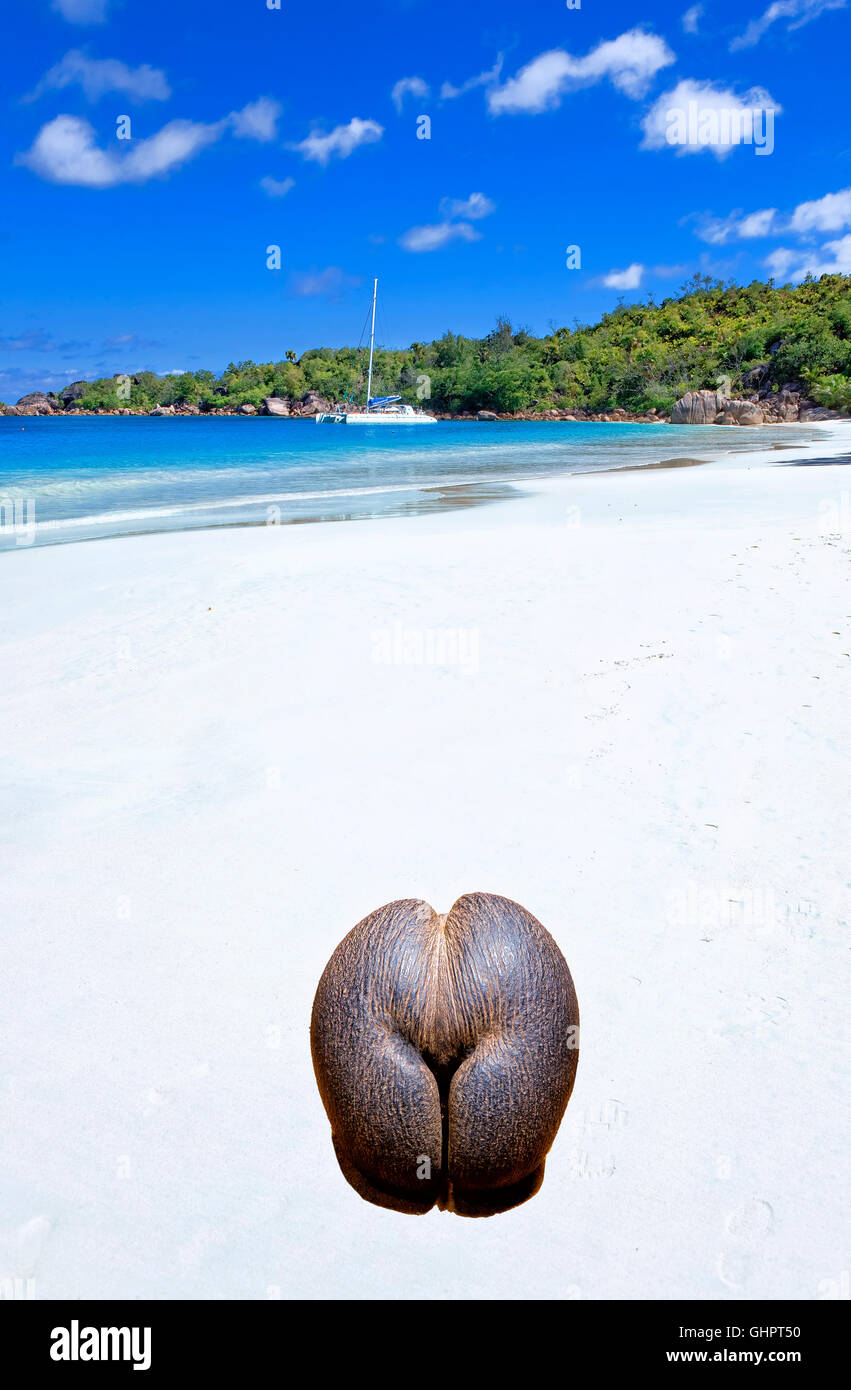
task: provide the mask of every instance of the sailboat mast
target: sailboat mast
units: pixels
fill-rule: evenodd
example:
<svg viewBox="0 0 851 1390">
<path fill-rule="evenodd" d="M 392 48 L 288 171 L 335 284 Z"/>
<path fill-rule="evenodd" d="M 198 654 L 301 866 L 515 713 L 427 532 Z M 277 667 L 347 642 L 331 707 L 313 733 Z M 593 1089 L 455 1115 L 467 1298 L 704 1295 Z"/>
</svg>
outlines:
<svg viewBox="0 0 851 1390">
<path fill-rule="evenodd" d="M 376 310 L 377 292 L 378 279 L 374 279 L 374 290 L 372 308 L 372 320 L 368 379 L 368 384 L 366 408 L 368 413 L 372 389 L 373 364 Z"/>
</svg>

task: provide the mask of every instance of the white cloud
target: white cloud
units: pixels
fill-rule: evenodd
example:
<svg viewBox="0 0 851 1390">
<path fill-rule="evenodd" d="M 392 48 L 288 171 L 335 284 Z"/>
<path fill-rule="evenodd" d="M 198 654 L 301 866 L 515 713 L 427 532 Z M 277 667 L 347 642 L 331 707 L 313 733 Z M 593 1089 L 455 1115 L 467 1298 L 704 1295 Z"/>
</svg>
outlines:
<svg viewBox="0 0 851 1390">
<path fill-rule="evenodd" d="M 564 50 L 554 50 L 540 55 L 520 70 L 519 74 L 502 86 L 491 91 L 488 98 L 489 109 L 494 113 L 515 112 L 521 111 L 538 113 L 558 106 L 567 87 L 573 61 Z"/>
<path fill-rule="evenodd" d="M 763 238 L 773 233 L 777 209 L 770 208 L 757 211 L 742 217 L 738 225 L 738 236 L 743 239 Z"/>
<path fill-rule="evenodd" d="M 697 34 L 699 31 L 699 21 L 704 12 L 704 6 L 701 4 L 695 4 L 682 15 L 681 22 L 684 31 L 691 34 Z"/>
<path fill-rule="evenodd" d="M 424 79 L 416 76 L 400 79 L 394 86 L 391 93 L 392 99 L 397 111 L 401 113 L 403 107 L 405 96 L 409 94 L 418 98 L 426 99 L 430 93 L 430 87 Z"/>
<path fill-rule="evenodd" d="M 269 196 L 277 198 L 284 197 L 294 187 L 295 181 L 292 177 L 288 177 L 283 180 L 277 180 L 269 176 L 260 179 L 260 185 Z"/>
<path fill-rule="evenodd" d="M 276 137 L 278 120 L 281 113 L 281 105 L 271 98 L 261 97 L 238 111 L 231 113 L 230 120 L 235 135 L 240 138 L 247 138 L 268 143 Z"/>
<path fill-rule="evenodd" d="M 697 228 L 696 235 L 703 241 L 716 245 L 724 245 L 733 240 L 760 238 L 774 234 L 777 230 L 777 209 L 771 208 L 759 210 L 744 216 L 739 209 L 725 218 L 717 218 L 706 220 Z"/>
<path fill-rule="evenodd" d="M 478 220 L 490 215 L 496 210 L 496 206 L 493 202 L 480 192 L 473 192 L 468 199 L 463 200 L 444 198 L 440 205 L 440 212 L 446 219 L 462 218 L 474 220 Z"/>
<path fill-rule="evenodd" d="M 851 225 L 851 188 L 847 188 L 836 193 L 826 195 L 820 199 L 802 203 L 795 208 L 790 219 L 790 226 L 796 233 L 803 234 L 813 231 L 831 231 L 840 230 Z"/>
<path fill-rule="evenodd" d="M 658 280 L 667 281 L 684 275 L 691 268 L 686 264 L 659 264 L 647 265 L 643 263 L 634 262 L 622 270 L 612 270 L 588 283 L 618 290 L 634 290 L 639 288 L 648 277 Z"/>
<path fill-rule="evenodd" d="M 817 251 L 811 252 L 799 249 L 778 248 L 767 256 L 764 263 L 773 277 L 782 281 L 799 281 L 809 274 L 816 277 L 826 274 L 851 274 L 851 233 L 843 237 L 826 243 Z"/>
<path fill-rule="evenodd" d="M 357 286 L 361 283 L 359 279 L 346 275 L 340 267 L 332 266 L 318 272 L 297 272 L 292 276 L 290 286 L 293 293 L 300 296 L 324 296 L 339 297 L 342 292 L 348 288 Z"/>
<path fill-rule="evenodd" d="M 761 209 L 745 215 L 738 209 L 725 218 L 707 218 L 699 222 L 695 234 L 702 240 L 718 246 L 732 241 L 760 238 L 787 232 L 806 239 L 814 232 L 840 231 L 851 226 L 851 187 L 818 199 L 801 203 L 789 214 L 781 215 L 775 208 Z M 804 253 L 788 252 L 791 257 L 798 257 Z"/>
<path fill-rule="evenodd" d="M 788 20 L 787 30 L 793 31 L 814 20 L 827 11 L 844 8 L 847 0 L 774 0 L 758 19 L 752 20 L 743 33 L 732 40 L 729 46 L 732 52 L 755 45 L 776 21 L 782 19 Z"/>
<path fill-rule="evenodd" d="M 444 247 L 456 239 L 470 242 L 480 239 L 480 234 L 467 222 L 445 222 L 438 224 L 412 227 L 399 238 L 399 243 L 405 250 L 416 253 L 435 251 Z"/>
<path fill-rule="evenodd" d="M 492 88 L 488 94 L 488 107 L 493 114 L 525 112 L 537 113 L 558 108 L 565 93 L 608 79 L 621 92 L 635 100 L 644 94 L 658 71 L 674 62 L 675 56 L 662 38 L 635 28 L 613 40 L 602 42 L 584 58 L 575 58 L 564 50 L 556 49 L 540 55 L 528 64 L 513 78 L 501 86 Z"/>
<path fill-rule="evenodd" d="M 101 23 L 106 20 L 109 0 L 53 0 L 52 8 L 63 16 L 68 22 L 80 24 Z"/>
<path fill-rule="evenodd" d="M 442 100 L 449 100 L 457 98 L 466 94 L 470 91 L 480 87 L 488 87 L 497 82 L 501 74 L 504 63 L 503 55 L 499 54 L 492 70 L 487 70 L 465 81 L 459 88 L 448 82 L 443 83 L 440 94 Z"/>
<path fill-rule="evenodd" d="M 204 148 L 221 137 L 223 123 L 205 124 L 176 119 L 165 126 L 153 136 L 134 143 L 126 159 L 117 162 L 128 170 L 124 181 L 143 182 L 166 173 L 191 159 Z"/>
<path fill-rule="evenodd" d="M 787 279 L 787 273 L 795 262 L 800 262 L 801 254 L 800 249 L 777 248 L 766 257 L 764 262 L 772 277 L 782 280 Z"/>
<path fill-rule="evenodd" d="M 642 149 L 675 149 L 678 154 L 699 153 L 709 148 L 719 159 L 725 157 L 740 143 L 750 144 L 751 149 L 762 146 L 767 154 L 773 149 L 774 117 L 783 110 L 764 89 L 755 87 L 740 95 L 733 90 L 717 87 L 711 83 L 684 79 L 674 88 L 661 94 L 649 108 L 642 120 L 643 138 Z M 736 140 L 742 126 L 748 132 L 749 121 L 753 124 L 752 140 Z M 680 133 L 674 130 L 675 123 L 682 126 Z"/>
<path fill-rule="evenodd" d="M 94 129 L 86 119 L 62 113 L 42 127 L 30 149 L 16 156 L 15 163 L 27 167 L 40 177 L 51 182 L 93 188 L 105 188 L 127 183 L 142 183 L 151 178 L 164 175 L 192 159 L 205 147 L 216 142 L 229 130 L 237 137 L 266 141 L 273 138 L 280 107 L 269 98 L 261 98 L 214 124 L 179 119 L 168 123 L 152 136 L 130 142 L 114 141 L 106 148 L 99 147 Z"/>
<path fill-rule="evenodd" d="M 16 163 L 25 165 L 40 177 L 51 182 L 94 188 L 104 188 L 126 183 L 140 183 L 168 172 L 191 159 L 205 147 L 220 138 L 225 122 L 207 125 L 184 120 L 171 121 L 152 137 L 132 142 L 127 152 L 120 151 L 120 142 L 115 142 L 109 150 L 98 147 L 94 129 L 85 119 L 63 114 L 43 126 L 30 150 L 16 157 Z"/>
<path fill-rule="evenodd" d="M 73 85 L 80 85 L 89 101 L 94 102 L 108 92 L 125 92 L 136 101 L 155 100 L 167 100 L 171 95 L 171 89 L 163 71 L 144 64 L 134 70 L 118 59 L 92 59 L 80 50 L 71 50 L 41 79 L 34 91 L 26 100 L 34 100 L 47 90 L 60 90 Z"/>
<path fill-rule="evenodd" d="M 439 211 L 444 219 L 441 223 L 412 227 L 399 238 L 399 244 L 406 250 L 416 253 L 428 252 L 440 249 L 454 241 L 461 240 L 469 242 L 481 239 L 481 234 L 470 224 L 471 220 L 481 220 L 496 211 L 496 205 L 481 192 L 475 192 L 465 199 L 442 198 Z"/>
<path fill-rule="evenodd" d="M 635 289 L 640 286 L 646 267 L 640 263 L 633 263 L 622 271 L 612 271 L 602 277 L 602 283 L 605 287 L 624 290 Z"/>
<path fill-rule="evenodd" d="M 315 130 L 303 141 L 293 146 L 305 159 L 317 162 L 324 166 L 335 156 L 345 158 L 361 145 L 375 143 L 383 136 L 384 128 L 375 121 L 353 118 L 347 125 L 340 125 L 329 133 L 325 133 Z"/>
<path fill-rule="evenodd" d="M 827 242 L 822 248 L 822 254 L 827 253 L 828 259 L 822 262 L 820 273 L 825 274 L 841 273 L 847 274 L 851 273 L 851 234 L 847 234 L 841 238 Z"/>
</svg>

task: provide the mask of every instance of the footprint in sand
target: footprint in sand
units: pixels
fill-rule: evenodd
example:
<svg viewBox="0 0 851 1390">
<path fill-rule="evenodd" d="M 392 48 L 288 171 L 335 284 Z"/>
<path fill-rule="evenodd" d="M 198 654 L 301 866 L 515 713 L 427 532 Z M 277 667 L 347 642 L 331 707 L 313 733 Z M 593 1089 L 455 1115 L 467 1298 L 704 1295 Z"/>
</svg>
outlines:
<svg viewBox="0 0 851 1390">
<path fill-rule="evenodd" d="M 729 1213 L 724 1222 L 724 1247 L 716 1257 L 716 1271 L 719 1278 L 728 1288 L 737 1291 L 745 1290 L 774 1227 L 774 1215 L 772 1205 L 763 1199 L 751 1198 Z"/>
<path fill-rule="evenodd" d="M 579 1115 L 580 1127 L 573 1144 L 570 1157 L 571 1172 L 576 1177 L 587 1179 L 613 1176 L 616 1167 L 617 1141 L 629 1122 L 629 1110 L 617 1099 L 610 1099 L 602 1104 L 597 1112 L 583 1111 Z"/>
<path fill-rule="evenodd" d="M 783 996 L 759 996 L 747 993 L 741 1000 L 729 1002 L 729 1016 L 721 1020 L 711 1032 L 715 1038 L 736 1039 L 757 1035 L 764 1035 L 770 1028 L 779 1026 L 790 1012 L 791 1006 Z"/>
<path fill-rule="evenodd" d="M 149 1117 L 161 1111 L 173 1100 L 186 1093 L 189 1088 L 206 1079 L 210 1074 L 211 1068 L 207 1061 L 197 1063 L 170 1080 L 151 1086 L 143 1096 L 143 1116 Z"/>
<path fill-rule="evenodd" d="M 35 1298 L 35 1275 L 44 1244 L 52 1228 L 52 1223 L 47 1216 L 41 1214 L 13 1229 L 0 1233 L 0 1301 L 28 1299 Z"/>
</svg>

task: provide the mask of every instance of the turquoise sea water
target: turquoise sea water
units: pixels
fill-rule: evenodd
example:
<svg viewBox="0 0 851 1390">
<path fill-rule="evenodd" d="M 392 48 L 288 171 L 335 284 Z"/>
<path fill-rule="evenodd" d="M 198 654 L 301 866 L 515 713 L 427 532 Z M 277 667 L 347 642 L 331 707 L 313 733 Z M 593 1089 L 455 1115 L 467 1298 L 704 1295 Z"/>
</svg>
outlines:
<svg viewBox="0 0 851 1390">
<path fill-rule="evenodd" d="M 740 429 L 639 425 L 515 422 L 442 422 L 430 427 L 344 427 L 263 417 L 0 417 L 0 549 L 170 529 L 344 519 L 394 515 L 499 495 L 504 485 L 567 473 L 655 463 L 676 456 L 711 457 L 729 450 L 770 446 L 773 441 L 804 443 L 805 431 L 761 430 L 750 437 Z"/>
</svg>

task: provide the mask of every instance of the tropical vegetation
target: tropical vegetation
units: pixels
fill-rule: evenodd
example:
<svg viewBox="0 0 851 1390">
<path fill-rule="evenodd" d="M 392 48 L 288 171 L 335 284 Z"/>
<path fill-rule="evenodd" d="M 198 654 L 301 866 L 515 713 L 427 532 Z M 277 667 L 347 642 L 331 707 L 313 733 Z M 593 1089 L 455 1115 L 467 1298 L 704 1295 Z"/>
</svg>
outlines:
<svg viewBox="0 0 851 1390">
<path fill-rule="evenodd" d="M 553 407 L 602 411 L 622 406 L 630 411 L 667 410 L 687 390 L 723 386 L 732 395 L 796 384 L 820 404 L 851 411 L 851 276 L 827 275 L 792 286 L 758 282 L 740 286 L 697 274 L 673 297 L 634 304 L 620 303 L 597 323 L 555 327 L 540 338 L 502 318 L 483 339 L 448 332 L 433 342 L 415 342 L 405 349 L 377 349 L 374 389 L 441 412 L 544 410 Z M 314 348 L 297 357 L 291 350 L 276 362 L 232 361 L 218 377 L 208 369 L 164 376 L 142 371 L 131 378 L 129 399 L 123 399 L 117 377 L 89 382 L 73 404 L 82 410 L 113 409 L 122 404 L 138 409 L 185 404 L 203 409 L 260 406 L 265 397 L 301 398 L 310 390 L 336 402 L 363 390 L 365 352 L 352 348 Z"/>
</svg>

